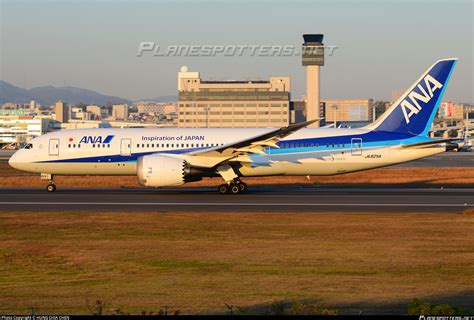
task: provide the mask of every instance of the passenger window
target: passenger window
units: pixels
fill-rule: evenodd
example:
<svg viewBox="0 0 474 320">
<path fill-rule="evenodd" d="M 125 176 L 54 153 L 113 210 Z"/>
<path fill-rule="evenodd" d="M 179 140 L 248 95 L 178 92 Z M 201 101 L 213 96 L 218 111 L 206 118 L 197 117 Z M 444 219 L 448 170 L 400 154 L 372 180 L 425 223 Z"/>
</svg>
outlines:
<svg viewBox="0 0 474 320">
<path fill-rule="evenodd" d="M 137 144 L 137 148 L 141 147 L 139 146 L 141 145 Z"/>
<path fill-rule="evenodd" d="M 92 147 L 95 148 L 95 144 L 93 144 Z"/>
<path fill-rule="evenodd" d="M 81 146 L 81 144 L 78 144 L 77 147 L 80 148 Z"/>
<path fill-rule="evenodd" d="M 71 148 L 71 144 L 68 144 L 68 148 Z"/>
</svg>

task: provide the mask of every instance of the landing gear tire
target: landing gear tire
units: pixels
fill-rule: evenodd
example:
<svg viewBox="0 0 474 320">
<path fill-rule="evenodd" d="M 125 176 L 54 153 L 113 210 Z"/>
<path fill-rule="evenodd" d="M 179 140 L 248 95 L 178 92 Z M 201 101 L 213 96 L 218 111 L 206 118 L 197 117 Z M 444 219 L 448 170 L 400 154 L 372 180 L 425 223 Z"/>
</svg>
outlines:
<svg viewBox="0 0 474 320">
<path fill-rule="evenodd" d="M 241 182 L 237 185 L 239 185 L 240 191 L 242 193 L 246 191 L 248 187 L 246 183 L 242 182 Z"/>
<path fill-rule="evenodd" d="M 53 192 L 57 189 L 56 188 L 55 184 L 51 183 L 47 185 L 46 190 L 49 192 Z"/>
<path fill-rule="evenodd" d="M 231 184 L 230 187 L 230 193 L 233 194 L 239 194 L 241 191 L 241 187 L 237 184 Z"/>
<path fill-rule="evenodd" d="M 228 185 L 227 184 L 223 184 L 218 187 L 218 192 L 221 194 L 225 194 L 229 193 L 230 189 Z"/>
</svg>

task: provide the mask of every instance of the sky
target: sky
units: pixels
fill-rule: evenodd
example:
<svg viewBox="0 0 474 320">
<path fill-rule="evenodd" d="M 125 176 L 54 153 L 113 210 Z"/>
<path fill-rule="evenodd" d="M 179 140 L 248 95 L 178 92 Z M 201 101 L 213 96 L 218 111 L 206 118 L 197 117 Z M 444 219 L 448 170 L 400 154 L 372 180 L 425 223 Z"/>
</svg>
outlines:
<svg viewBox="0 0 474 320">
<path fill-rule="evenodd" d="M 199 71 L 203 80 L 249 79 L 266 79 L 270 76 L 291 76 L 292 99 L 299 99 L 305 92 L 305 72 L 300 56 L 261 57 L 248 54 L 240 56 L 154 56 L 150 52 L 137 57 L 138 44 L 142 41 L 153 41 L 162 48 L 173 45 L 290 45 L 300 49 L 303 33 L 323 33 L 325 45 L 337 46 L 332 55 L 326 54 L 325 66 L 321 68 L 321 99 L 350 98 L 390 100 L 392 91 L 405 89 L 423 73 L 432 63 L 441 58 L 458 57 L 459 61 L 446 91 L 445 100 L 457 102 L 473 102 L 473 55 L 474 17 L 473 0 L 435 1 L 339 1 L 335 0 L 321 1 L 249 1 L 202 0 L 198 1 L 104 1 L 77 0 L 63 1 L 35 0 L 0 0 L 0 79 L 27 89 L 38 86 L 75 86 L 134 100 L 177 94 L 177 73 L 184 64 L 192 71 Z"/>
</svg>

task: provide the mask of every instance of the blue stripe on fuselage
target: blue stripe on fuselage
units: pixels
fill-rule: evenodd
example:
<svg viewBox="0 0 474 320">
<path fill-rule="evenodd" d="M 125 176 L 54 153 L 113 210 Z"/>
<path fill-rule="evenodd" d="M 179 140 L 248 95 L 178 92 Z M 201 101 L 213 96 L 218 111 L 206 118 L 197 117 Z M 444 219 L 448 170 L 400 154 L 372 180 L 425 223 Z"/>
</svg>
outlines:
<svg viewBox="0 0 474 320">
<path fill-rule="evenodd" d="M 313 151 L 326 151 L 330 150 L 335 151 L 342 148 L 333 146 L 343 145 L 343 150 L 351 147 L 352 139 L 362 139 L 362 144 L 363 148 L 370 147 L 388 147 L 403 144 L 408 144 L 433 140 L 425 137 L 409 135 L 405 135 L 388 132 L 383 132 L 371 131 L 366 133 L 354 135 L 325 137 L 315 138 L 307 138 L 286 140 L 276 143 L 281 148 L 270 148 L 270 155 L 282 155 L 286 154 Z M 211 148 L 206 147 L 204 148 L 193 148 L 172 150 L 152 151 L 134 153 L 129 156 L 117 155 L 110 155 L 76 158 L 40 161 L 40 163 L 91 163 L 103 162 L 107 163 L 124 162 L 135 162 L 139 157 L 151 154 L 161 153 L 168 154 L 180 154 L 209 149 Z M 285 148 L 286 144 L 298 144 L 302 147 Z"/>
</svg>

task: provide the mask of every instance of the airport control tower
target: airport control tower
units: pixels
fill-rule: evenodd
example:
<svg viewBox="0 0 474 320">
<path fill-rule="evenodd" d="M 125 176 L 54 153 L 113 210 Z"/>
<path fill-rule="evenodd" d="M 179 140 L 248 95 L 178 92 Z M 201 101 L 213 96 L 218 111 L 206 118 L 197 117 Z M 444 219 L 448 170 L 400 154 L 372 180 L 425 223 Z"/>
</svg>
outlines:
<svg viewBox="0 0 474 320">
<path fill-rule="evenodd" d="M 320 111 L 320 99 L 319 68 L 324 65 L 324 55 L 323 34 L 303 34 L 304 42 L 302 46 L 302 65 L 306 67 L 306 117 L 307 121 L 324 117 L 324 113 Z M 307 127 L 319 127 L 320 125 L 319 121 Z"/>
</svg>

